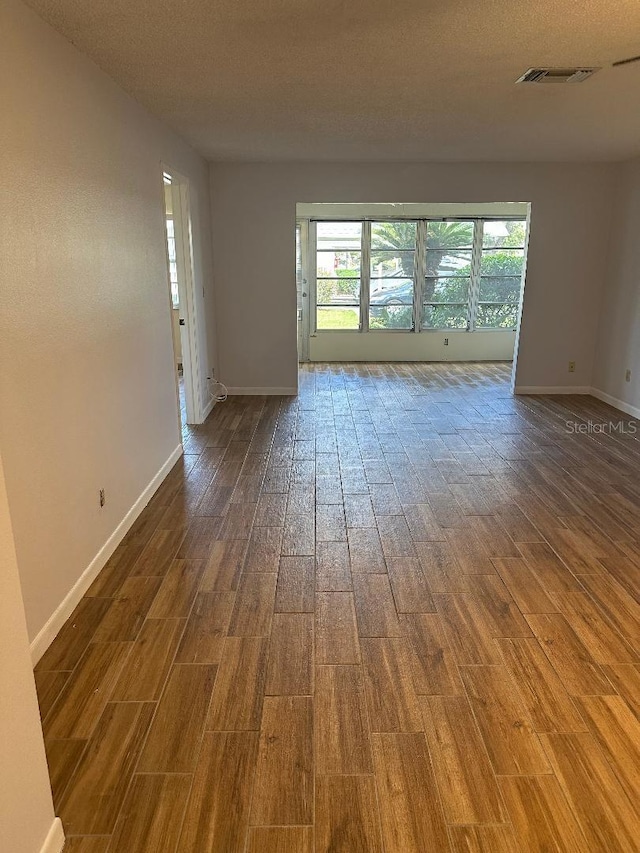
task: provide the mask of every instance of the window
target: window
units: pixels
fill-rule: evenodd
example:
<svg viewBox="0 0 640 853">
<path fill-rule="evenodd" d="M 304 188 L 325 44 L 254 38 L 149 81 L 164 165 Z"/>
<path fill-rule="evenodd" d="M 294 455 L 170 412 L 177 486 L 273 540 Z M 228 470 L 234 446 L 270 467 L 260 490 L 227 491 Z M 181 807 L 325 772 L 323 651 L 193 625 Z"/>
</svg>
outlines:
<svg viewBox="0 0 640 853">
<path fill-rule="evenodd" d="M 358 330 L 361 325 L 360 315 L 362 267 L 362 242 L 363 222 L 318 222 L 316 228 L 316 324 L 318 329 L 345 329 Z"/>
<path fill-rule="evenodd" d="M 412 331 L 445 330 L 513 330 L 516 325 L 525 263 L 526 223 L 523 219 L 469 218 L 456 219 L 399 219 L 391 221 L 319 221 L 315 223 L 316 283 L 316 329 L 362 331 L 395 330 Z"/>
<path fill-rule="evenodd" d="M 466 329 L 470 327 L 469 305 L 471 289 L 471 273 L 475 226 L 473 221 L 446 220 L 426 222 L 425 267 L 425 277 L 423 289 L 422 329 Z"/>
<path fill-rule="evenodd" d="M 371 222 L 370 227 L 370 268 L 369 329 L 389 329 L 393 328 L 409 330 L 413 328 L 414 283 L 417 222 L 397 221 L 395 222 Z"/>
<path fill-rule="evenodd" d="M 514 329 L 516 324 L 524 265 L 525 243 L 525 223 L 520 221 L 485 221 L 482 225 L 483 229 L 482 246 L 477 307 L 475 318 L 475 328 Z"/>
<path fill-rule="evenodd" d="M 170 282 L 172 302 L 173 307 L 178 307 L 179 303 L 177 266 L 175 237 L 174 226 L 174 222 L 172 217 L 167 217 L 166 220 L 167 245 L 169 261 Z"/>
</svg>

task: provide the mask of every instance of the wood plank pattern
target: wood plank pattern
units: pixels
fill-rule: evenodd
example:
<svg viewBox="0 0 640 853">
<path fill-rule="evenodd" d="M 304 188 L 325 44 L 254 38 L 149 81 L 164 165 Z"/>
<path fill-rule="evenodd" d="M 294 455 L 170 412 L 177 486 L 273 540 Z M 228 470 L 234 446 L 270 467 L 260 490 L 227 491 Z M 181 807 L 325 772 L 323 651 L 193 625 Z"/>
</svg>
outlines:
<svg viewBox="0 0 640 853">
<path fill-rule="evenodd" d="M 446 828 L 442 811 L 436 792 L 436 785 L 423 733 L 409 734 L 376 733 L 372 735 L 376 775 L 381 797 L 381 815 L 384 845 L 386 853 L 402 853 L 409 850 L 441 850 L 447 847 Z"/>
<path fill-rule="evenodd" d="M 360 650 L 357 632 L 355 608 L 351 592 L 316 593 L 316 662 L 320 664 L 356 664 L 360 662 Z"/>
<path fill-rule="evenodd" d="M 376 799 L 374 776 L 359 776 L 318 776 L 316 783 L 316 853 L 327 851 L 338 853 L 383 853 L 379 811 Z"/>
<path fill-rule="evenodd" d="M 35 669 L 55 804 L 73 853 L 200 853 L 425 853 L 635 850 L 640 832 L 635 808 L 639 781 L 640 640 L 640 445 L 630 432 L 566 433 L 565 422 L 620 420 L 618 413 L 590 397 L 512 397 L 508 364 L 310 364 L 301 368 L 298 397 L 232 397 L 215 408 L 204 425 L 183 428 L 185 456 L 175 465 Z"/>
<path fill-rule="evenodd" d="M 640 791 L 640 724 L 624 700 L 617 696 L 590 696 L 577 699 L 578 707 L 590 730 L 611 765 L 615 767 L 617 778 L 625 789 L 632 803 L 636 800 Z"/>
<path fill-rule="evenodd" d="M 134 640 L 138 634 L 148 611 L 155 597 L 162 582 L 162 577 L 129 577 L 112 600 L 109 608 L 99 625 L 93 637 L 93 642 L 109 642 L 125 640 Z"/>
<path fill-rule="evenodd" d="M 470 825 L 468 826 L 449 826 L 449 833 L 450 843 L 452 853 L 512 853 L 520 848 L 510 826 L 476 826 Z"/>
<path fill-rule="evenodd" d="M 150 618 L 169 618 L 188 617 L 200 583 L 200 579 L 206 565 L 203 560 L 185 560 L 175 559 L 164 578 L 148 614 Z"/>
<path fill-rule="evenodd" d="M 256 825 L 299 825 L 310 824 L 313 818 L 313 705 L 311 697 L 266 696 L 264 702 L 256 776 L 251 809 L 251 824 Z"/>
<path fill-rule="evenodd" d="M 239 730 L 259 730 L 266 674 L 268 643 L 266 639 L 258 637 L 238 638 L 228 637 L 225 642 L 223 659 L 218 672 L 207 723 L 207 729 L 218 731 Z"/>
<path fill-rule="evenodd" d="M 603 671 L 620 696 L 624 698 L 628 706 L 640 720 L 640 666 L 636 665 L 610 665 L 601 667 Z"/>
<path fill-rule="evenodd" d="M 567 803 L 557 779 L 553 775 L 532 777 L 522 776 L 500 777 L 500 786 L 519 840 L 524 850 L 544 850 L 553 849 L 567 852 L 587 849 L 586 842 L 579 825 Z"/>
<path fill-rule="evenodd" d="M 425 719 L 425 730 L 446 817 L 449 824 L 503 823 L 506 819 L 506 813 L 480 732 L 476 724 L 467 698 L 462 696 L 434 697 L 423 700 L 422 708 Z"/>
<path fill-rule="evenodd" d="M 265 695 L 311 695 L 313 691 L 313 615 L 305 613 L 275 613 L 273 619 L 265 689 Z"/>
<path fill-rule="evenodd" d="M 164 576 L 169 569 L 185 534 L 185 529 L 180 526 L 174 529 L 166 529 L 158 528 L 153 534 L 137 560 L 131 574 L 143 576 Z M 104 594 L 103 590 L 100 594 Z"/>
<path fill-rule="evenodd" d="M 411 660 L 414 688 L 418 695 L 443 695 L 458 694 L 463 692 L 462 684 L 453 653 L 445 636 L 439 614 L 406 614 L 401 617 L 401 623 L 406 636 L 409 640 L 412 652 Z"/>
<path fill-rule="evenodd" d="M 179 847 L 180 853 L 197 853 L 204 850 L 243 850 L 248 828 L 250 795 L 257 757 L 258 737 L 256 732 L 238 732 L 214 733 L 208 732 L 203 741 L 184 820 Z"/>
<path fill-rule="evenodd" d="M 45 735 L 50 739 L 86 738 L 90 737 L 117 681 L 125 661 L 131 650 L 131 642 L 92 643 L 80 660 L 74 672 L 67 682 L 52 710 L 45 721 Z"/>
<path fill-rule="evenodd" d="M 637 849 L 637 840 L 640 835 L 640 821 L 637 810 L 618 781 L 612 769 L 590 734 L 549 734 L 541 736 L 544 747 L 557 777 L 587 840 L 587 849 L 632 851 Z"/>
<path fill-rule="evenodd" d="M 304 827 L 254 827 L 250 830 L 248 840 L 247 853 L 313 853 L 313 830 L 312 826 Z"/>
<path fill-rule="evenodd" d="M 496 664 L 500 662 L 499 652 L 492 636 L 493 623 L 488 620 L 483 612 L 477 599 L 472 595 L 461 594 L 459 595 L 435 595 L 434 597 L 448 641 L 459 665 L 486 664 Z"/>
<path fill-rule="evenodd" d="M 359 637 L 384 637 L 401 636 L 402 632 L 388 576 L 384 574 L 360 574 L 353 577 L 354 595 Z"/>
<path fill-rule="evenodd" d="M 314 613 L 314 591 L 315 583 L 314 566 L 315 562 L 313 557 L 305 556 L 293 557 L 281 557 L 279 564 L 275 608 L 277 612 Z"/>
<path fill-rule="evenodd" d="M 232 612 L 236 594 L 229 592 L 210 593 L 200 592 L 196 597 L 175 659 L 177 663 L 198 663 L 219 664 L 223 656 L 224 643 Z"/>
<path fill-rule="evenodd" d="M 503 639 L 498 642 L 506 664 L 516 684 L 533 723 L 535 730 L 539 732 L 577 732 L 585 730 L 585 725 L 573 702 L 567 693 L 561 680 L 542 650 L 536 639 Z"/>
<path fill-rule="evenodd" d="M 102 619 L 111 607 L 109 599 L 85 597 L 80 602 L 57 636 L 55 642 L 49 647 L 36 666 L 36 672 L 47 671 L 73 670 L 91 642 Z"/>
<path fill-rule="evenodd" d="M 159 850 L 172 851 L 176 848 L 192 777 L 183 774 L 155 775 L 144 774 L 135 776 L 123 807 L 107 853 L 125 850 L 129 853 L 155 853 Z"/>
<path fill-rule="evenodd" d="M 154 709 L 151 703 L 108 703 L 94 734 L 91 738 L 61 802 L 60 811 L 66 832 L 70 834 L 108 834 L 112 832 L 142 746 Z"/>
<path fill-rule="evenodd" d="M 317 668 L 315 702 L 315 720 L 316 774 L 372 774 L 373 770 L 364 687 L 361 666 L 321 666 Z"/>
<path fill-rule="evenodd" d="M 557 612 L 557 607 L 549 596 L 540 582 L 523 558 L 493 558 L 492 563 L 505 584 L 522 614 L 531 613 L 546 613 Z"/>
<path fill-rule="evenodd" d="M 587 594 L 579 593 L 571 593 L 556 596 L 561 611 L 594 660 L 599 664 L 624 663 L 640 663 L 640 657 L 615 629 L 611 627 L 593 600 Z"/>
<path fill-rule="evenodd" d="M 200 587 L 200 592 L 229 591 L 235 591 L 244 565 L 247 551 L 247 543 L 242 540 L 234 540 L 230 541 L 219 541 L 214 544 L 203 575 Z"/>
<path fill-rule="evenodd" d="M 243 575 L 239 584 L 229 628 L 229 636 L 269 636 L 276 592 L 277 575 L 272 573 L 248 573 Z"/>
<path fill-rule="evenodd" d="M 417 557 L 389 557 L 387 561 L 387 569 L 395 603 L 398 613 L 434 613 L 436 609 L 430 590 L 423 573 L 420 562 Z"/>
<path fill-rule="evenodd" d="M 65 853 L 107 853 L 108 847 L 111 839 L 110 836 L 67 836 L 64 849 Z"/>
<path fill-rule="evenodd" d="M 180 773 L 193 771 L 197 758 L 216 673 L 216 667 L 205 665 L 180 665 L 173 667 L 157 709 L 138 767 L 138 771 L 149 773 L 165 772 Z"/>
<path fill-rule="evenodd" d="M 417 732 L 423 729 L 420 711 L 412 680 L 409 652 L 407 641 L 403 638 L 367 639 L 361 641 L 365 681 L 370 718 L 371 731 L 390 732 Z"/>
<path fill-rule="evenodd" d="M 530 615 L 526 617 L 544 651 L 571 696 L 614 693 L 611 685 L 563 615 L 559 614 Z"/>
<path fill-rule="evenodd" d="M 351 574 L 351 566 L 348 544 L 340 542 L 318 542 L 316 550 L 316 569 L 315 578 L 316 590 L 329 592 L 348 591 L 352 589 Z"/>
<path fill-rule="evenodd" d="M 184 625 L 184 620 L 174 619 L 159 620 L 147 618 L 129 655 L 122 669 L 111 698 L 116 701 L 155 701 L 159 698 L 177 648 Z"/>
<path fill-rule="evenodd" d="M 75 780 L 75 773 L 88 741 L 71 739 L 65 740 L 54 740 L 48 739 L 45 743 L 46 754 L 53 797 L 54 805 L 58 813 L 64 795 L 71 780 Z"/>
<path fill-rule="evenodd" d="M 55 703 L 63 688 L 71 675 L 71 671 L 60 671 L 36 670 L 34 674 L 40 712 L 42 720 L 45 720 L 49 712 Z"/>
<path fill-rule="evenodd" d="M 491 761 L 497 774 L 530 775 L 548 773 L 550 769 L 530 719 L 505 667 L 478 666 L 462 668 L 461 673 L 473 710 L 484 738 Z"/>
<path fill-rule="evenodd" d="M 246 560 L 244 566 L 245 572 L 277 572 L 282 551 L 283 527 L 259 527 L 255 526 L 253 530 L 246 549 Z"/>
</svg>

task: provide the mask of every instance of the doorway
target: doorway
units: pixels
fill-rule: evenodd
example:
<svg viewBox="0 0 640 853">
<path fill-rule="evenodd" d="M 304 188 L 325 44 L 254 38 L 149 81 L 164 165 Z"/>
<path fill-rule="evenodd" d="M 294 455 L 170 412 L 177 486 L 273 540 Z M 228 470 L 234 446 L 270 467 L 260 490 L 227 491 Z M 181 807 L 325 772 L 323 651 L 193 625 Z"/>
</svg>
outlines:
<svg viewBox="0 0 640 853">
<path fill-rule="evenodd" d="M 195 330 L 196 326 L 195 312 L 193 262 L 191 239 L 191 225 L 189 209 L 189 181 L 174 170 L 163 167 L 162 175 L 165 219 L 168 278 L 170 294 L 171 328 L 174 356 L 178 407 L 181 429 L 190 424 L 200 423 L 202 419 L 202 402 L 198 390 L 200 386 Z"/>
</svg>

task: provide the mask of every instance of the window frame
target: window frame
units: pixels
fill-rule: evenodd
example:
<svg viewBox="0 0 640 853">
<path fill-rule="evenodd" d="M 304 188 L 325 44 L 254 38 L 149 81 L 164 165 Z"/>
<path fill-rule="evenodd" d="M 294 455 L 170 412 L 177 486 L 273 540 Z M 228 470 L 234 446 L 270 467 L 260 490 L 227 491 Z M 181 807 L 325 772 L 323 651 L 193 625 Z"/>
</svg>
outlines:
<svg viewBox="0 0 640 853">
<path fill-rule="evenodd" d="M 175 224 L 173 214 L 165 214 L 166 237 L 171 299 L 173 309 L 179 309 L 179 304 L 176 243 Z M 165 185 L 169 185 L 171 181 L 165 181 Z"/>
<path fill-rule="evenodd" d="M 355 220 L 349 219 L 333 218 L 329 219 L 313 219 L 309 221 L 309 239 L 311 250 L 309 254 L 313 259 L 310 296 L 312 334 L 325 333 L 344 333 L 348 334 L 359 333 L 363 331 L 363 308 L 362 304 L 363 294 L 364 246 L 365 221 L 360 219 Z M 345 308 L 359 308 L 358 328 L 338 328 L 334 329 L 326 328 L 318 329 L 317 318 L 317 307 L 340 307 L 340 305 L 333 306 L 324 304 L 318 305 L 317 298 L 317 286 L 318 280 L 329 280 L 317 275 L 317 256 L 318 252 L 317 235 L 317 223 L 338 223 L 340 222 L 357 222 L 361 224 L 360 263 L 360 276 L 352 279 L 360 281 L 360 299 L 359 304 L 353 303 L 344 305 Z"/>
<path fill-rule="evenodd" d="M 419 240 L 418 236 L 420 220 L 413 217 L 389 217 L 387 218 L 372 218 L 368 220 L 368 255 L 367 280 L 364 286 L 367 296 L 366 331 L 375 334 L 380 333 L 384 334 L 393 333 L 409 334 L 416 331 L 416 294 L 418 283 L 417 275 L 418 271 L 418 252 Z M 411 305 L 412 311 L 412 325 L 405 328 L 377 328 L 371 329 L 369 324 L 370 314 L 371 270 L 371 224 L 376 223 L 395 222 L 416 222 L 416 234 L 414 250 L 401 249 L 397 251 L 413 251 L 414 257 L 413 274 L 412 278 L 413 298 Z"/>
<path fill-rule="evenodd" d="M 478 311 L 480 305 L 488 304 L 516 306 L 519 313 L 526 270 L 528 249 L 528 219 L 523 216 L 476 216 L 463 214 L 456 216 L 399 217 L 325 218 L 309 219 L 309 231 L 310 255 L 314 260 L 310 292 L 311 324 L 312 334 L 337 333 L 398 333 L 402 334 L 444 332 L 452 333 L 469 332 L 513 332 L 517 326 L 505 328 L 477 325 Z M 471 268 L 469 276 L 469 288 L 467 300 L 467 321 L 466 328 L 423 326 L 424 306 L 423 297 L 426 278 L 427 249 L 426 245 L 427 229 L 429 222 L 473 222 L 474 230 L 471 251 Z M 416 222 L 416 241 L 414 251 L 412 326 L 405 328 L 370 328 L 370 299 L 371 277 L 371 227 L 373 222 Z M 317 275 L 317 223 L 361 222 L 360 275 L 360 305 L 351 304 L 344 307 L 359 307 L 359 328 L 319 329 L 317 323 L 317 283 L 319 279 Z M 511 302 L 490 302 L 480 299 L 480 285 L 483 277 L 481 271 L 484 251 L 496 251 L 501 247 L 484 247 L 484 227 L 486 222 L 522 222 L 526 227 L 522 246 L 507 247 L 523 250 L 523 262 L 518 299 Z M 462 301 L 447 303 L 427 303 L 431 305 L 463 305 Z M 505 274 L 506 278 L 516 278 Z"/>
<path fill-rule="evenodd" d="M 477 229 L 480 233 L 478 239 L 476 296 L 470 318 L 471 322 L 470 331 L 479 332 L 511 332 L 516 331 L 523 289 L 523 284 L 525 276 L 528 250 L 528 223 L 526 219 L 521 217 L 482 217 L 477 219 Z M 492 253 L 504 249 L 522 251 L 522 270 L 520 274 L 520 280 L 518 298 L 513 301 L 497 301 L 480 299 L 480 286 L 483 278 L 517 278 L 517 276 L 508 274 L 488 276 L 482 275 L 482 262 L 485 252 Z M 525 222 L 525 232 L 522 246 L 504 247 L 484 247 L 484 230 L 485 222 Z M 481 305 L 508 306 L 514 306 L 516 310 L 516 322 L 513 328 L 494 327 L 488 326 L 479 326 L 477 322 L 479 310 Z"/>
</svg>

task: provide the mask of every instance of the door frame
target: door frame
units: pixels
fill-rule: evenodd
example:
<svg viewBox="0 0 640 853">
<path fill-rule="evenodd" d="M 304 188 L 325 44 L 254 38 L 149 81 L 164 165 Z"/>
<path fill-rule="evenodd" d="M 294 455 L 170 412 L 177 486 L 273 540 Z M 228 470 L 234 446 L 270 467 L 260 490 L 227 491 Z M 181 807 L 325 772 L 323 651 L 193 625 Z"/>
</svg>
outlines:
<svg viewBox="0 0 640 853">
<path fill-rule="evenodd" d="M 187 424 L 198 424 L 203 422 L 204 410 L 201 391 L 201 370 L 196 331 L 198 327 L 197 320 L 197 301 L 195 297 L 195 280 L 193 260 L 192 229 L 190 210 L 190 194 L 189 181 L 186 177 L 166 163 L 161 163 L 161 177 L 163 189 L 163 208 L 165 227 L 165 249 L 170 312 L 169 317 L 173 323 L 168 251 L 167 246 L 165 192 L 166 187 L 170 187 L 173 214 L 179 301 L 179 315 L 184 334 L 181 334 L 183 375 Z M 176 381 L 176 392 L 178 393 L 178 375 L 176 360 L 174 356 L 174 365 Z M 171 178 L 171 184 L 166 184 L 164 180 L 165 174 Z M 178 411 L 180 405 L 178 396 Z"/>
<path fill-rule="evenodd" d="M 309 244 L 309 219 L 296 219 L 296 232 L 300 232 L 301 289 L 302 287 L 301 306 L 302 317 L 297 320 L 298 326 L 297 330 L 299 343 L 298 352 L 298 363 L 309 362 L 310 310 Z"/>
</svg>

